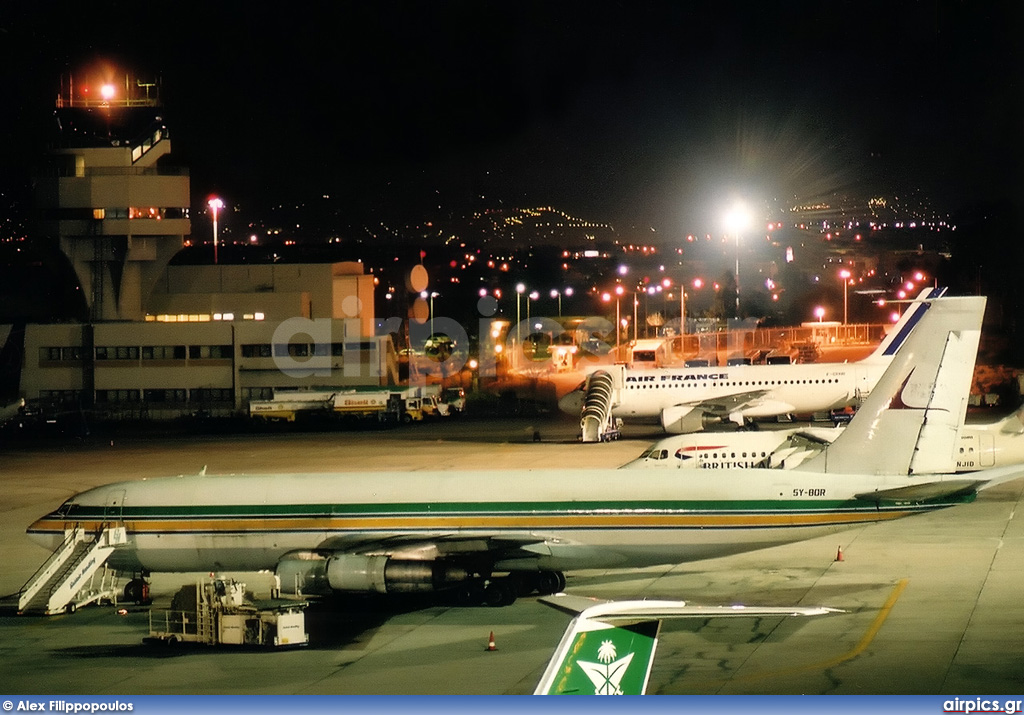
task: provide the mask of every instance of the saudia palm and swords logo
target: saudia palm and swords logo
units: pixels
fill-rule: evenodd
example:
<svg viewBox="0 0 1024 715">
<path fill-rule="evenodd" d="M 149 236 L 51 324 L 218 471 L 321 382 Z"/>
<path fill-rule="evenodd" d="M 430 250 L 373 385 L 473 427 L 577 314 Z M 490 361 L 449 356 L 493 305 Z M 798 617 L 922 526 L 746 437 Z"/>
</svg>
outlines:
<svg viewBox="0 0 1024 715">
<path fill-rule="evenodd" d="M 601 695 L 622 695 L 621 683 L 634 656 L 633 651 L 617 661 L 617 650 L 612 640 L 603 640 L 599 646 L 597 657 L 600 662 L 576 661 L 593 684 L 595 693 Z"/>
<path fill-rule="evenodd" d="M 578 633 L 569 649 L 560 668 L 561 674 L 552 684 L 548 692 L 555 694 L 581 694 L 588 693 L 608 695 L 643 694 L 653 659 L 660 620 L 644 620 L 620 626 L 612 626 Z"/>
</svg>

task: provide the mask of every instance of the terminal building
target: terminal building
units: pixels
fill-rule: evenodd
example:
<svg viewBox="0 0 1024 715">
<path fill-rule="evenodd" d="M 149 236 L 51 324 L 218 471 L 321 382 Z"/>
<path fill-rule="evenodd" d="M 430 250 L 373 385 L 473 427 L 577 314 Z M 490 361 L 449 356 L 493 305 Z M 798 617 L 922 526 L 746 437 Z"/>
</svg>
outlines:
<svg viewBox="0 0 1024 715">
<path fill-rule="evenodd" d="M 156 86 L 126 79 L 93 87 L 86 82 L 64 81 L 56 107 L 56 138 L 35 178 L 35 204 L 38 236 L 56 242 L 75 270 L 86 306 L 87 322 L 26 326 L 20 391 L 25 400 L 95 411 L 99 416 L 167 418 L 196 413 L 223 415 L 244 411 L 250 399 L 266 399 L 275 388 L 344 387 L 394 384 L 398 378 L 397 357 L 389 336 L 374 336 L 374 282 L 359 263 L 243 265 L 169 265 L 171 258 L 183 248 L 191 234 L 189 173 L 172 162 L 170 133 L 163 121 Z"/>
</svg>

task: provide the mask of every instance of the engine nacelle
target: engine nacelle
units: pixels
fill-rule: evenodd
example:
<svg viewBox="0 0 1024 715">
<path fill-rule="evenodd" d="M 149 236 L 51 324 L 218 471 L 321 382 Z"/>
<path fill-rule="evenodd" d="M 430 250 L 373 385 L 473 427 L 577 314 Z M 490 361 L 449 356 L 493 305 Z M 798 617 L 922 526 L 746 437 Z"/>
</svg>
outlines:
<svg viewBox="0 0 1024 715">
<path fill-rule="evenodd" d="M 278 562 L 275 573 L 279 580 L 282 593 L 298 595 L 310 594 L 329 595 L 331 591 L 326 572 L 327 559 L 325 555 L 314 552 L 295 552 L 288 554 Z"/>
<path fill-rule="evenodd" d="M 443 561 L 431 560 L 398 559 L 385 555 L 373 555 L 339 554 L 330 556 L 327 565 L 327 577 L 331 588 L 338 591 L 374 592 L 381 593 L 408 592 L 428 592 L 449 588 L 471 577 L 465 569 Z"/>
<path fill-rule="evenodd" d="M 464 568 L 444 561 L 432 560 L 397 559 L 387 555 L 331 554 L 319 554 L 312 552 L 298 552 L 280 560 L 276 570 L 283 592 L 327 595 L 332 592 L 391 593 L 430 592 L 453 587 L 472 577 Z"/>
<path fill-rule="evenodd" d="M 684 434 L 702 431 L 708 424 L 719 420 L 716 418 L 707 416 L 702 410 L 687 406 L 672 406 L 663 410 L 660 417 L 663 428 L 669 434 Z"/>
</svg>

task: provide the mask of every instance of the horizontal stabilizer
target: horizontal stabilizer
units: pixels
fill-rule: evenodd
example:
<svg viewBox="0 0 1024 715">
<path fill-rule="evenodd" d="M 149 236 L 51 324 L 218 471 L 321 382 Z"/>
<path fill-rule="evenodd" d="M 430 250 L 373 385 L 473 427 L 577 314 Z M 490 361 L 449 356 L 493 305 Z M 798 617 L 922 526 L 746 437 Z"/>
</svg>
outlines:
<svg viewBox="0 0 1024 715">
<path fill-rule="evenodd" d="M 867 501 L 875 501 L 879 503 L 916 502 L 953 497 L 959 495 L 965 495 L 977 492 L 980 485 L 984 484 L 985 480 L 967 479 L 923 483 L 890 489 L 880 490 L 855 495 L 855 498 Z"/>
<path fill-rule="evenodd" d="M 698 618 L 777 615 L 782 617 L 820 615 L 838 611 L 827 608 L 719 606 L 715 607 L 691 606 L 682 601 L 652 600 L 604 601 L 562 594 L 539 599 L 544 603 L 574 616 L 548 664 L 534 694 L 641 694 L 645 692 L 655 654 L 662 618 L 694 617 Z"/>
<path fill-rule="evenodd" d="M 738 605 L 716 606 L 688 605 L 685 601 L 652 600 L 607 601 L 561 593 L 543 597 L 539 601 L 571 615 L 582 615 L 586 619 L 600 621 L 625 620 L 640 618 L 676 618 L 699 617 L 754 616 L 778 615 L 783 616 L 811 616 L 842 612 L 828 607 L 808 607 L 790 606 L 778 607 Z"/>
</svg>

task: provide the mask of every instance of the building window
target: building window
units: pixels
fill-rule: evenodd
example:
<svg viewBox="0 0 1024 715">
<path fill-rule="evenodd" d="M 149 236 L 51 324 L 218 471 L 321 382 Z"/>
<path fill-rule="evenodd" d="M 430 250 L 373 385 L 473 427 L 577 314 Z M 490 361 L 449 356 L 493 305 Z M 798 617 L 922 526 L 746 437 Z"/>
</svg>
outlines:
<svg viewBox="0 0 1024 715">
<path fill-rule="evenodd" d="M 147 389 L 143 391 L 143 397 L 146 402 L 164 403 L 182 403 L 186 402 L 188 392 L 184 389 Z"/>
<path fill-rule="evenodd" d="M 191 345 L 189 348 L 189 359 L 230 359 L 232 356 L 232 349 L 231 345 L 221 345 L 205 346 Z"/>
<path fill-rule="evenodd" d="M 195 388 L 190 391 L 190 401 L 193 403 L 203 403 L 218 402 L 233 403 L 233 390 L 230 388 Z"/>
<path fill-rule="evenodd" d="M 247 358 L 268 358 L 272 356 L 270 344 L 243 344 L 241 347 L 242 357 Z"/>
<path fill-rule="evenodd" d="M 185 345 L 175 345 L 173 346 L 143 346 L 141 349 L 141 356 L 143 360 L 185 360 Z"/>
<path fill-rule="evenodd" d="M 246 400 L 269 400 L 273 398 L 274 392 L 273 387 L 248 387 L 243 389 L 242 397 Z"/>
<path fill-rule="evenodd" d="M 135 346 L 96 346 L 95 353 L 96 360 L 138 360 L 140 353 L 139 347 Z"/>
<path fill-rule="evenodd" d="M 136 389 L 122 389 L 120 390 L 96 390 L 96 402 L 108 404 L 113 403 L 139 403 L 140 391 Z"/>
<path fill-rule="evenodd" d="M 81 396 L 81 390 L 73 389 L 67 390 L 39 390 L 39 397 L 41 401 L 51 404 L 60 404 L 65 405 L 78 404 Z"/>
<path fill-rule="evenodd" d="M 68 347 L 44 347 L 40 348 L 39 357 L 40 362 L 65 362 L 70 363 L 81 362 L 83 353 L 81 346 L 72 346 Z"/>
<path fill-rule="evenodd" d="M 306 343 L 290 343 L 286 344 L 274 344 L 274 357 L 308 357 L 310 354 L 310 346 Z"/>
</svg>

